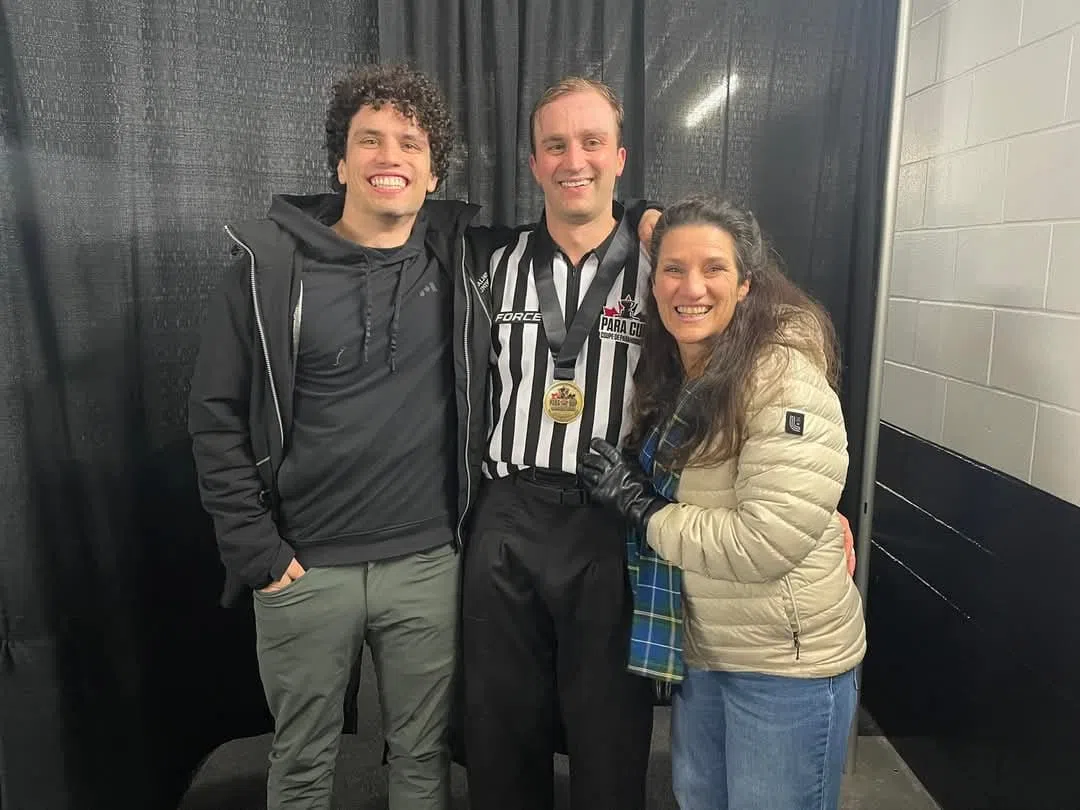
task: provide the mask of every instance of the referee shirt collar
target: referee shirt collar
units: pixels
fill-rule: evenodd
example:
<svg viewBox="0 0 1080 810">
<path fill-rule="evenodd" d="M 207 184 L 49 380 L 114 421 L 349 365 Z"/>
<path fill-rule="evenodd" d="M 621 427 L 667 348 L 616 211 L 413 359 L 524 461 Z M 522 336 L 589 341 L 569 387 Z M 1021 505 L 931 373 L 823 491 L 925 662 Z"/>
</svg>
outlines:
<svg viewBox="0 0 1080 810">
<path fill-rule="evenodd" d="M 583 264 L 590 255 L 595 255 L 598 265 L 602 263 L 625 214 L 624 206 L 613 200 L 612 207 L 612 213 L 615 219 L 613 227 L 601 244 L 583 255 L 581 262 Z M 563 249 L 555 243 L 547 227 L 545 214 L 542 214 L 536 233 L 538 241 L 537 246 L 537 255 L 546 254 L 553 257 L 557 254 L 561 254 L 569 267 L 573 266 Z"/>
</svg>

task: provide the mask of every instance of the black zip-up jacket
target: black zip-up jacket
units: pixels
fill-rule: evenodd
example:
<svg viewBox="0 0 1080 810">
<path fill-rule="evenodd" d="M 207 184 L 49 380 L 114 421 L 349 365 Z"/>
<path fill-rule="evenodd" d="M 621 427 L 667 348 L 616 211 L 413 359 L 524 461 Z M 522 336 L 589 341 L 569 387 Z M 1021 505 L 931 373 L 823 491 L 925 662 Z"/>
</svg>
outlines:
<svg viewBox="0 0 1080 810">
<path fill-rule="evenodd" d="M 276 524 L 276 476 L 288 446 L 292 420 L 293 383 L 303 310 L 297 245 L 293 237 L 274 222 L 264 219 L 226 227 L 236 259 L 209 313 L 191 384 L 188 421 L 203 505 L 212 516 L 226 576 L 222 604 L 233 605 L 247 589 L 261 588 L 282 576 L 295 552 L 279 535 Z M 462 544 L 469 511 L 476 498 L 486 434 L 487 368 L 491 335 L 488 269 L 491 253 L 509 237 L 504 229 L 466 229 L 480 207 L 462 202 L 428 200 L 423 207 L 428 221 L 426 245 L 453 283 L 453 342 L 458 468 L 456 544 Z"/>
</svg>

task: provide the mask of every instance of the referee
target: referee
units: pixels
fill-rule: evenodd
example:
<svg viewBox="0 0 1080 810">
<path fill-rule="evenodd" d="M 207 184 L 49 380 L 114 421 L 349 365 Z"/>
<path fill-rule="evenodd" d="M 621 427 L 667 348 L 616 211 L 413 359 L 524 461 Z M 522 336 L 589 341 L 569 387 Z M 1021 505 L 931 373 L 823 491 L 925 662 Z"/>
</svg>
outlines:
<svg viewBox="0 0 1080 810">
<path fill-rule="evenodd" d="M 577 463 L 595 436 L 617 445 L 629 428 L 628 414 L 650 267 L 633 228 L 635 216 L 613 203 L 614 185 L 624 166 L 625 150 L 620 143 L 622 106 L 610 87 L 577 77 L 565 79 L 545 91 L 532 111 L 530 167 L 546 198 L 543 220 L 493 255 L 491 265 L 493 339 L 490 370 L 492 419 L 481 490 L 464 561 L 463 628 L 466 707 L 465 738 L 472 810 L 551 810 L 553 803 L 553 754 L 564 737 L 571 764 L 570 791 L 574 810 L 638 810 L 643 808 L 652 724 L 650 681 L 626 671 L 631 607 L 625 564 L 625 526 L 588 500 L 576 477 Z"/>
</svg>

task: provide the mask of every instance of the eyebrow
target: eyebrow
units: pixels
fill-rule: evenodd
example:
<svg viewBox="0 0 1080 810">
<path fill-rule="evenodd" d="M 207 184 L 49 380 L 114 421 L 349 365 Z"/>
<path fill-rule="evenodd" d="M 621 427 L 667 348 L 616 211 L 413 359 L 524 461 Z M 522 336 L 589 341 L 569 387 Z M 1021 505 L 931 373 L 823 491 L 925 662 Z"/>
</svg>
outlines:
<svg viewBox="0 0 1080 810">
<path fill-rule="evenodd" d="M 546 144 L 570 140 L 574 137 L 578 137 L 583 139 L 590 138 L 606 139 L 610 138 L 610 134 L 602 130 L 589 130 L 579 133 L 575 136 L 569 137 L 563 134 L 551 135 L 541 138 L 541 144 Z"/>
<path fill-rule="evenodd" d="M 720 264 L 731 268 L 734 264 L 733 260 L 728 257 L 718 254 L 706 257 L 703 261 L 702 264 Z M 665 263 L 670 264 L 685 264 L 683 260 L 677 257 L 666 258 Z"/>
<path fill-rule="evenodd" d="M 390 134 L 383 130 L 368 128 L 360 128 L 353 131 L 353 137 L 371 135 L 378 136 L 382 136 Z M 408 130 L 399 136 L 402 138 L 421 139 L 426 139 L 427 137 L 423 130 L 418 129 Z"/>
</svg>

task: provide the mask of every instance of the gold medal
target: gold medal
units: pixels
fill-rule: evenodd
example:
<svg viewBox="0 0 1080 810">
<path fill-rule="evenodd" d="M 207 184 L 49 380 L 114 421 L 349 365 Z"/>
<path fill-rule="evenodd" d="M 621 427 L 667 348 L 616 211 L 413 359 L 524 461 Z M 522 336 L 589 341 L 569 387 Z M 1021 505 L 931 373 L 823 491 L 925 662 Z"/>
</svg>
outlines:
<svg viewBox="0 0 1080 810">
<path fill-rule="evenodd" d="M 579 418 L 583 411 L 584 405 L 584 395 L 580 387 L 571 381 L 563 380 L 557 380 L 547 388 L 544 397 L 544 412 L 554 421 L 561 424 L 568 424 Z"/>
</svg>

